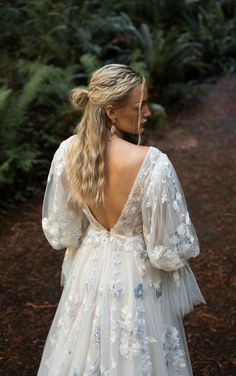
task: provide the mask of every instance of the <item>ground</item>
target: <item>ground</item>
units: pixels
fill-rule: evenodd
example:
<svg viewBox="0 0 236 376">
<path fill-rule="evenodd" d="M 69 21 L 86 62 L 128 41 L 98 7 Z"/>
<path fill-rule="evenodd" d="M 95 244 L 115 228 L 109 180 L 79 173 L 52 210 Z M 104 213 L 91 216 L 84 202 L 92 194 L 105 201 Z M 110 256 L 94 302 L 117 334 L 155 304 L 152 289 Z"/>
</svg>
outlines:
<svg viewBox="0 0 236 376">
<path fill-rule="evenodd" d="M 207 304 L 196 306 L 194 310 L 184 318 L 185 329 L 192 363 L 194 376 L 232 376 L 236 374 L 235 337 L 235 301 L 233 292 L 236 282 L 234 274 L 234 259 L 236 236 L 236 191 L 235 177 L 236 165 L 236 75 L 225 78 L 219 78 L 214 82 L 206 85 L 206 94 L 197 100 L 189 100 L 181 111 L 172 112 L 169 117 L 170 129 L 164 132 L 149 130 L 148 144 L 155 146 L 167 154 L 175 167 L 183 187 L 191 218 L 199 237 L 201 252 L 197 258 L 190 261 L 190 265 L 196 277 Z M 8 376 L 31 376 L 36 375 L 45 340 L 61 293 L 60 283 L 60 270 L 64 252 L 53 251 L 47 243 L 41 229 L 41 209 L 42 195 L 35 198 L 0 216 L 0 232 L 1 258 L 0 262 L 1 290 L 1 366 L 0 375 Z"/>
</svg>

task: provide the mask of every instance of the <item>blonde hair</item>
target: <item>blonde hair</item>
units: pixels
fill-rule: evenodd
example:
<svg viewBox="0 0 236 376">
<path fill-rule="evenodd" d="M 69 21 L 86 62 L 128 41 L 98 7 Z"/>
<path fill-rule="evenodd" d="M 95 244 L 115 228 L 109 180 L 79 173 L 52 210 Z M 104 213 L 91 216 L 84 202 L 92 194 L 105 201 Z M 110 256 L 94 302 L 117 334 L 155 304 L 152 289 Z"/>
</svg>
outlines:
<svg viewBox="0 0 236 376">
<path fill-rule="evenodd" d="M 135 87 L 142 84 L 142 92 L 139 105 L 138 127 L 139 133 L 138 145 L 141 139 L 140 134 L 141 110 L 141 106 L 143 98 L 143 89 L 145 82 L 144 78 L 130 67 L 122 64 L 110 64 L 104 66 L 93 73 L 89 83 L 88 89 L 78 88 L 73 89 L 71 93 L 71 101 L 75 108 L 83 111 L 83 116 L 76 128 L 76 134 L 69 147 L 67 155 L 66 170 L 71 189 L 71 199 L 82 207 L 86 207 L 86 203 L 104 204 L 105 172 L 105 156 L 107 124 L 111 122 L 106 113 L 105 109 L 107 105 L 111 105 L 115 108 L 120 108 L 128 101 Z"/>
</svg>

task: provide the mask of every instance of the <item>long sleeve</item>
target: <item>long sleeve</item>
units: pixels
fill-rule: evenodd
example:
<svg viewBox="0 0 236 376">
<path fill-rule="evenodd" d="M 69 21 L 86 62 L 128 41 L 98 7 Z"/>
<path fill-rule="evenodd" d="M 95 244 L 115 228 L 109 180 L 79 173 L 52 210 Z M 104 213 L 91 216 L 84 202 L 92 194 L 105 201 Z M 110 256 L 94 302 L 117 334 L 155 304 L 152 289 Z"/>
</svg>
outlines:
<svg viewBox="0 0 236 376">
<path fill-rule="evenodd" d="M 88 221 L 82 210 L 71 203 L 70 198 L 69 184 L 66 176 L 65 167 L 65 157 L 66 151 L 70 138 L 62 142 L 62 143 L 54 155 L 48 177 L 46 189 L 43 202 L 42 215 L 42 225 L 44 233 L 48 241 L 53 248 L 58 250 L 70 247 L 74 248 L 78 248 L 80 239 L 88 223 Z"/>
<path fill-rule="evenodd" d="M 159 157 L 155 162 L 147 179 L 144 196 L 142 202 L 143 230 L 144 237 L 150 261 L 154 268 L 162 270 L 162 279 L 163 297 L 166 314 L 171 311 L 183 316 L 193 310 L 193 304 L 206 303 L 201 293 L 193 273 L 188 263 L 189 258 L 196 257 L 200 253 L 198 238 L 194 227 L 191 221 L 181 185 L 175 170 L 167 155 L 161 152 Z"/>
<path fill-rule="evenodd" d="M 79 247 L 81 238 L 89 223 L 87 218 L 82 210 L 71 203 L 69 185 L 65 170 L 65 158 L 68 145 L 73 136 L 66 140 L 63 141 L 54 155 L 48 176 L 46 189 L 45 191 L 42 210 L 42 226 L 45 236 L 52 247 L 57 250 L 66 249 L 62 266 L 61 281 L 61 285 L 65 285 L 69 277 L 71 268 L 76 254 Z"/>
<path fill-rule="evenodd" d="M 154 267 L 168 271 L 176 270 L 184 266 L 188 259 L 199 255 L 199 244 L 196 232 L 190 219 L 184 195 L 178 177 L 172 164 L 166 155 L 163 153 L 153 169 L 146 188 L 146 192 L 142 203 L 143 221 L 143 230 L 150 260 Z"/>
</svg>

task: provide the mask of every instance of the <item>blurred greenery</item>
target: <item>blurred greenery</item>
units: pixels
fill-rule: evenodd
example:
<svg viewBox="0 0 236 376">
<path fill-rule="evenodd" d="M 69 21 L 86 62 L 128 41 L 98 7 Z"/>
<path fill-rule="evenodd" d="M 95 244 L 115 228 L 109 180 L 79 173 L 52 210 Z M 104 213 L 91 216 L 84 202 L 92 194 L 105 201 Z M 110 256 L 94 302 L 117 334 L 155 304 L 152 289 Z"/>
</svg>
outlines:
<svg viewBox="0 0 236 376">
<path fill-rule="evenodd" d="M 235 0 L 206 0 L 202 1 L 186 0 L 115 0 L 111 1 L 85 0 L 81 1 L 69 0 L 60 1 L 36 0 L 19 0 L 14 2 L 10 1 L 0 1 L 1 16 L 0 71 L 0 114 L 1 118 L 0 139 L 0 176 L 2 207 L 25 199 L 41 187 L 46 177 L 51 157 L 60 140 L 68 136 L 78 120 L 78 114 L 74 113 L 69 103 L 69 92 L 74 86 L 86 85 L 91 74 L 96 68 L 109 63 L 120 63 L 129 64 L 146 77 L 149 86 L 154 116 L 154 126 L 164 129 L 168 124 L 166 113 L 172 108 L 183 103 L 186 98 L 194 98 L 203 92 L 205 80 L 215 76 L 232 74 L 236 69 L 236 25 Z"/>
</svg>

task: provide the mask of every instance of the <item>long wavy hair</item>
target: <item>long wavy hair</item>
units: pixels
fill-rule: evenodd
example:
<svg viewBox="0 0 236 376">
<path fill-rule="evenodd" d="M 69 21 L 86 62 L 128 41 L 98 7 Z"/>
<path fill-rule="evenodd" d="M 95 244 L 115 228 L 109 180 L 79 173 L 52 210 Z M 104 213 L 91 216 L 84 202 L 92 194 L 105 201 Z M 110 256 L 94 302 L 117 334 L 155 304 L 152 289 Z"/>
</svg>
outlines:
<svg viewBox="0 0 236 376">
<path fill-rule="evenodd" d="M 141 75 L 128 66 L 120 64 L 109 64 L 95 71 L 92 75 L 87 89 L 78 87 L 72 90 L 71 95 L 71 99 L 72 103 L 77 110 L 83 111 L 83 115 L 79 123 L 76 128 L 76 137 L 73 138 L 68 150 L 66 161 L 66 170 L 71 190 L 71 200 L 85 208 L 87 204 L 104 205 L 104 192 L 106 179 L 105 174 L 105 158 L 107 129 L 112 124 L 105 110 L 106 106 L 111 105 L 115 108 L 120 108 L 127 103 L 130 98 L 135 87 L 142 84 L 142 92 L 139 105 L 138 127 L 139 133 L 138 145 L 141 140 L 140 126 L 141 120 L 141 107 L 143 96 L 143 91 L 145 80 Z"/>
</svg>

